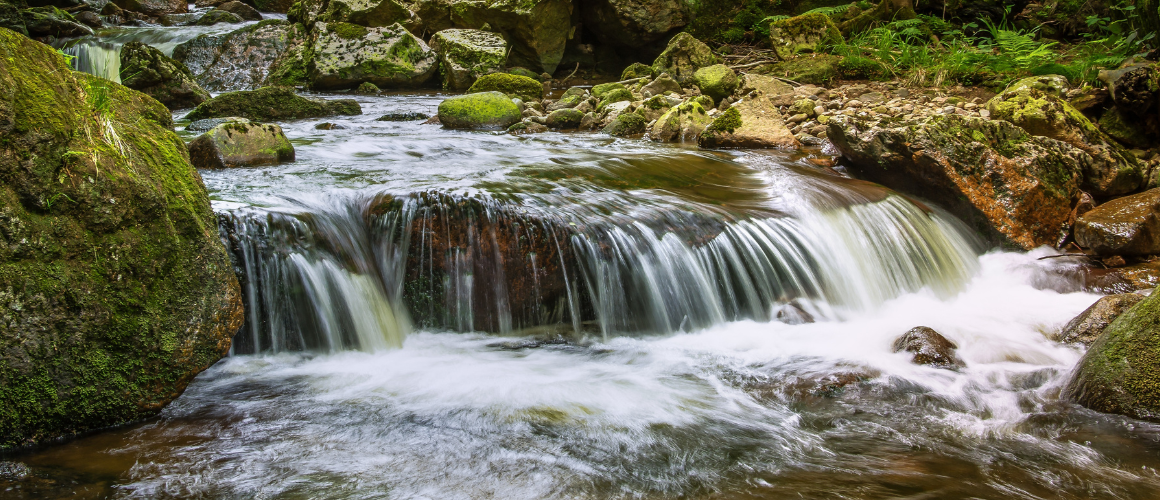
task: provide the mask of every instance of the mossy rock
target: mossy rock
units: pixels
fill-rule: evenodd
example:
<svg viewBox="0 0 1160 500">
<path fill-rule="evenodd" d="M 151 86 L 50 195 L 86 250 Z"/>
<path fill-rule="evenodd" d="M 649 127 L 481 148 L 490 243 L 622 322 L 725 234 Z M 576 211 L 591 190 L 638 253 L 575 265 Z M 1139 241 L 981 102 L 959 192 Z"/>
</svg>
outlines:
<svg viewBox="0 0 1160 500">
<path fill-rule="evenodd" d="M 559 109 L 574 108 L 578 106 L 588 98 L 588 93 L 585 89 L 578 87 L 571 87 L 557 101 L 550 104 L 547 109 L 548 113 Z"/>
<path fill-rule="evenodd" d="M 148 94 L 171 109 L 190 108 L 210 99 L 210 94 L 197 84 L 193 75 L 185 65 L 165 56 L 160 50 L 139 42 L 130 42 L 123 45 L 120 56 L 120 75 L 123 85 Z"/>
<path fill-rule="evenodd" d="M 1092 345 L 1079 363 L 1064 393 L 1081 405 L 1096 411 L 1123 415 L 1138 419 L 1160 422 L 1160 294 L 1153 292 L 1149 297 L 1132 307 L 1115 319 Z"/>
<path fill-rule="evenodd" d="M 438 70 L 437 55 L 428 45 L 397 23 L 389 26 L 368 28 L 350 23 L 326 23 L 318 22 L 314 27 L 311 57 L 309 61 L 309 76 L 312 87 L 319 89 L 341 89 L 354 88 L 364 82 L 373 83 L 381 88 L 413 88 L 423 86 Z"/>
<path fill-rule="evenodd" d="M 478 78 L 486 74 L 500 72 L 506 64 L 508 43 L 498 34 L 477 30 L 450 29 L 438 32 L 430 40 L 431 46 L 439 56 L 443 89 L 461 91 L 470 88 Z"/>
<path fill-rule="evenodd" d="M 192 120 L 237 116 L 260 122 L 323 117 L 342 115 L 360 115 L 362 111 L 358 103 L 352 99 L 323 100 L 306 98 L 297 94 L 294 89 L 286 87 L 267 87 L 256 90 L 226 93 L 201 104 L 184 118 Z"/>
<path fill-rule="evenodd" d="M 24 18 L 20 9 L 28 6 L 26 4 L 16 5 L 7 1 L 0 1 L 0 28 L 5 28 L 24 35 L 28 34 Z"/>
<path fill-rule="evenodd" d="M 54 6 L 46 6 L 24 9 L 21 13 L 28 36 L 35 37 L 48 37 L 63 38 L 84 36 L 93 34 L 92 29 L 80 23 L 70 14 Z"/>
<path fill-rule="evenodd" d="M 671 109 L 655 122 L 649 132 L 652 140 L 667 142 L 695 143 L 703 131 L 713 120 L 707 113 L 701 103 L 694 101 L 688 101 Z"/>
<path fill-rule="evenodd" d="M 363 82 L 355 91 L 356 94 L 371 95 L 378 94 L 382 92 L 380 88 L 374 84 L 369 82 Z"/>
<path fill-rule="evenodd" d="M 795 57 L 789 60 L 776 63 L 758 68 L 761 73 L 781 77 L 803 84 L 826 85 L 839 75 L 838 67 L 842 57 L 826 54 L 815 54 Z"/>
<path fill-rule="evenodd" d="M 448 128 L 461 129 L 505 129 L 522 120 L 522 115 L 519 108 L 506 94 L 496 91 L 486 91 L 451 97 L 443 101 L 438 107 L 438 117 L 443 125 Z"/>
<path fill-rule="evenodd" d="M 429 24 L 433 22 L 432 16 L 424 15 L 422 4 L 449 5 L 451 23 L 458 27 L 481 28 L 486 25 L 490 26 L 489 31 L 503 33 L 511 48 L 509 59 L 511 64 L 553 75 L 564 56 L 568 41 L 574 37 L 573 11 L 579 8 L 572 0 L 480 0 L 466 1 L 456 0 L 447 2 L 427 0 L 419 3 L 418 9 L 425 22 Z M 446 13 L 447 7 L 441 7 Z"/>
<path fill-rule="evenodd" d="M 306 62 L 303 51 L 303 45 L 307 38 L 306 29 L 301 25 L 290 24 L 281 19 L 268 19 L 219 35 L 202 35 L 178 45 L 173 49 L 172 58 L 186 65 L 195 77 L 199 85 L 212 92 L 257 88 L 272 85 L 303 85 L 308 84 Z"/>
<path fill-rule="evenodd" d="M 526 77 L 538 81 L 540 77 L 540 75 L 532 71 L 525 68 L 519 67 L 515 67 L 513 68 L 509 68 L 506 73 L 513 75 Z"/>
<path fill-rule="evenodd" d="M 623 84 L 616 82 L 611 82 L 593 86 L 591 91 L 592 95 L 598 99 L 603 99 L 608 94 L 615 91 L 628 89 Z"/>
<path fill-rule="evenodd" d="M 172 131 L 172 114 L 153 98 L 115 83 L 72 70 L 53 48 L 0 28 L 0 136 L 5 154 L 0 155 L 0 231 L 4 244 L 0 246 L 0 322 L 0 449 L 25 446 L 155 416 L 200 372 L 227 354 L 233 337 L 244 320 L 239 288 L 229 256 L 221 241 L 206 188 L 188 158 L 183 141 Z M 103 133 L 110 125 L 117 135 Z"/>
<path fill-rule="evenodd" d="M 574 129 L 579 127 L 584 115 L 581 111 L 566 108 L 551 112 L 545 119 L 545 123 L 549 128 L 556 129 Z"/>
<path fill-rule="evenodd" d="M 316 5 L 311 5 L 308 11 L 318 13 L 309 21 L 327 23 L 347 23 L 372 28 L 392 26 L 397 23 L 413 32 L 418 32 L 421 27 L 421 21 L 415 13 L 396 0 L 306 0 Z"/>
<path fill-rule="evenodd" d="M 1143 148 L 1152 147 L 1155 143 L 1149 137 L 1138 121 L 1126 118 L 1120 110 L 1113 106 L 1100 117 L 1099 126 L 1102 131 L 1119 142 L 1129 146 Z"/>
<path fill-rule="evenodd" d="M 637 62 L 632 64 L 623 71 L 621 75 L 621 81 L 638 78 L 652 78 L 655 74 L 652 66 Z"/>
<path fill-rule="evenodd" d="M 889 76 L 889 72 L 886 67 L 877 61 L 872 59 L 860 56 L 849 56 L 842 59 L 837 65 L 837 69 L 841 77 L 847 79 L 863 79 L 876 80 Z"/>
<path fill-rule="evenodd" d="M 469 88 L 468 93 L 487 92 L 500 92 L 527 101 L 537 101 L 543 98 L 543 84 L 531 78 L 503 73 L 495 73 L 481 77 Z"/>
<path fill-rule="evenodd" d="M 294 149 L 279 125 L 247 122 L 234 122 L 218 125 L 190 142 L 189 149 L 191 161 L 197 168 L 217 169 L 266 165 L 294 161 L 295 157 Z"/>
<path fill-rule="evenodd" d="M 205 14 L 197 20 L 194 24 L 200 26 L 209 26 L 220 23 L 229 23 L 234 24 L 244 22 L 242 18 L 236 14 L 226 11 L 217 9 L 213 9 Z"/>
<path fill-rule="evenodd" d="M 740 81 L 736 73 L 726 65 L 719 64 L 699 69 L 694 75 L 694 81 L 700 89 L 703 94 L 712 97 L 715 101 L 719 101 L 730 96 L 735 92 L 739 85 Z"/>
<path fill-rule="evenodd" d="M 712 53 L 708 46 L 688 33 L 680 33 L 671 40 L 664 51 L 656 59 L 652 65 L 655 74 L 666 73 L 682 84 L 691 80 L 698 69 L 721 63 L 720 59 Z"/>
<path fill-rule="evenodd" d="M 604 128 L 602 132 L 609 135 L 620 137 L 627 137 L 641 135 L 647 130 L 648 119 L 637 113 L 622 113 L 615 118 L 609 125 Z"/>
<path fill-rule="evenodd" d="M 770 42 L 777 56 L 783 60 L 787 60 L 798 54 L 820 52 L 825 48 L 841 44 L 844 40 L 841 33 L 829 16 L 818 13 L 812 13 L 773 22 L 770 29 Z"/>
<path fill-rule="evenodd" d="M 596 108 L 598 112 L 603 110 L 608 106 L 614 103 L 627 101 L 631 102 L 634 98 L 633 94 L 625 88 L 620 88 L 604 94 L 602 99 Z"/>
</svg>

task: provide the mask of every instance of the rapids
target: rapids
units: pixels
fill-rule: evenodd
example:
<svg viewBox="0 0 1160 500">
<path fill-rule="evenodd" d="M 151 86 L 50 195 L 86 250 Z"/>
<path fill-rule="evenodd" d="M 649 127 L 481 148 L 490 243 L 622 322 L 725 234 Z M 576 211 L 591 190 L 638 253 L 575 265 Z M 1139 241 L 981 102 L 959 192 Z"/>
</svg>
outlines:
<svg viewBox="0 0 1160 500">
<path fill-rule="evenodd" d="M 1047 249 L 1024 254 L 986 251 L 952 216 L 874 185 L 828 175 L 807 160 L 824 152 L 710 152 L 584 133 L 525 136 L 448 131 L 418 122 L 375 121 L 387 112 L 433 112 L 440 95 L 402 94 L 360 98 L 365 115 L 326 120 L 347 128 L 316 131 L 314 119 L 283 124 L 297 149 L 298 162 L 277 166 L 202 172 L 244 286 L 248 322 L 236 338 L 234 354 L 203 373 L 159 418 L 31 452 L 17 458 L 51 480 L 5 491 L 14 498 L 925 498 L 1153 498 L 1160 494 L 1160 426 L 1087 411 L 1059 399 L 1059 390 L 1083 352 L 1046 338 L 1098 298 L 1079 291 Z M 905 353 L 891 353 L 892 340 L 918 324 L 932 327 L 957 344 L 966 368 L 958 372 L 913 365 Z"/>
</svg>

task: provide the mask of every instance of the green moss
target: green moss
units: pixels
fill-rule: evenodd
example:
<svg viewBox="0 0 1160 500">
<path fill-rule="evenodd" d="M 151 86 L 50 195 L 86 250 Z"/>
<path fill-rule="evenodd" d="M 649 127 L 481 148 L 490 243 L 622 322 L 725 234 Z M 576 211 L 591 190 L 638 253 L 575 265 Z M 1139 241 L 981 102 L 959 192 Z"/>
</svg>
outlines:
<svg viewBox="0 0 1160 500">
<path fill-rule="evenodd" d="M 647 127 L 647 121 L 644 117 L 637 113 L 622 113 L 601 131 L 612 136 L 625 137 L 643 134 Z"/>
<path fill-rule="evenodd" d="M 733 133 L 743 125 L 741 114 L 735 107 L 731 107 L 717 116 L 713 122 L 706 128 L 705 134 L 724 133 Z"/>
<path fill-rule="evenodd" d="M 336 23 L 328 24 L 328 30 L 334 33 L 340 38 L 346 40 L 360 40 L 366 37 L 368 33 L 367 28 L 359 25 L 343 22 Z"/>
<path fill-rule="evenodd" d="M 620 90 L 626 90 L 626 87 L 622 84 L 615 82 L 600 84 L 591 88 L 592 95 L 598 99 L 603 99 L 608 94 Z"/>
<path fill-rule="evenodd" d="M 602 99 L 597 107 L 597 111 L 603 111 L 608 105 L 619 102 L 629 101 L 631 102 L 634 98 L 631 92 L 622 87 L 604 94 Z"/>
<path fill-rule="evenodd" d="M 257 90 L 226 93 L 201 104 L 184 118 L 191 120 L 210 118 L 237 116 L 256 121 L 272 121 L 341 115 L 361 115 L 361 107 L 354 101 L 349 99 L 335 100 L 312 100 L 298 95 L 293 89 L 285 87 L 265 87 Z"/>
<path fill-rule="evenodd" d="M 736 89 L 740 85 L 740 81 L 734 71 L 724 64 L 720 64 L 698 69 L 694 75 L 694 80 L 703 94 L 707 95 L 718 101 L 733 94 Z"/>
<path fill-rule="evenodd" d="M 1084 356 L 1067 388 L 1067 393 L 1077 402 L 1096 411 L 1126 415 L 1135 418 L 1160 422 L 1160 294 L 1152 293 L 1149 297 L 1122 314 L 1109 325 Z"/>
<path fill-rule="evenodd" d="M 839 75 L 838 64 L 842 61 L 842 57 L 825 54 L 816 54 L 809 56 L 800 56 L 781 62 L 756 68 L 756 72 L 786 78 L 803 84 L 826 85 Z"/>
<path fill-rule="evenodd" d="M 637 62 L 632 64 L 622 72 L 621 80 L 627 80 L 636 78 L 651 77 L 655 76 L 652 66 Z"/>
<path fill-rule="evenodd" d="M 495 91 L 473 93 L 449 98 L 439 104 L 438 115 L 443 125 L 451 128 L 474 129 L 499 128 L 506 128 L 520 121 L 522 117 L 518 106 L 503 93 Z"/>
<path fill-rule="evenodd" d="M 848 79 L 880 79 L 889 76 L 888 70 L 880 63 L 874 60 L 860 56 L 849 56 L 842 59 L 837 66 L 837 70 L 842 77 Z"/>
<path fill-rule="evenodd" d="M 714 100 L 710 97 L 705 95 L 694 97 L 691 102 L 698 104 L 700 108 L 705 110 L 714 108 L 715 104 Z"/>
<path fill-rule="evenodd" d="M 482 76 L 469 88 L 468 93 L 472 93 L 496 91 L 528 101 L 539 100 L 543 97 L 543 85 L 537 81 L 526 77 L 503 73 L 496 73 Z"/>
</svg>

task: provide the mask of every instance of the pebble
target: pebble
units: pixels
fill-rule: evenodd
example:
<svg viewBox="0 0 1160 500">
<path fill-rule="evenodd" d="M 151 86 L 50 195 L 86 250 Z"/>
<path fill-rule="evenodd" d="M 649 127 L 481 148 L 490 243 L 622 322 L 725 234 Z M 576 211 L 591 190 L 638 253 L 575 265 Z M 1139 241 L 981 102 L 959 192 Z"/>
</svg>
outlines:
<svg viewBox="0 0 1160 500">
<path fill-rule="evenodd" d="M 847 102 L 846 105 L 847 108 L 860 108 L 864 105 L 863 104 L 862 102 L 856 99 L 854 99 Z"/>
</svg>

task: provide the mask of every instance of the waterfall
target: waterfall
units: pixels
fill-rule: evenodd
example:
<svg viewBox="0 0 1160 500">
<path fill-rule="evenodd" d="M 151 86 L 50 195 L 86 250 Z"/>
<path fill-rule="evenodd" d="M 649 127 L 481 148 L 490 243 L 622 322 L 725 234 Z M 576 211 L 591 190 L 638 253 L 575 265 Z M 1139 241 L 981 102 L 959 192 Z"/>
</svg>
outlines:
<svg viewBox="0 0 1160 500">
<path fill-rule="evenodd" d="M 119 83 L 121 82 L 120 73 L 120 56 L 122 44 L 93 41 L 88 43 L 77 43 L 60 50 L 66 54 L 73 57 L 72 64 L 74 70 L 88 73 Z"/>
<path fill-rule="evenodd" d="M 237 209 L 221 213 L 222 236 L 232 251 L 245 292 L 247 323 L 235 342 L 235 353 L 298 350 L 381 349 L 400 345 L 412 321 L 422 328 L 538 335 L 609 336 L 690 331 L 741 319 L 770 321 L 782 316 L 836 320 L 871 309 L 894 297 L 926 288 L 943 297 L 953 295 L 975 272 L 977 248 L 952 219 L 893 194 L 878 201 L 837 205 L 801 215 L 731 218 L 710 214 L 632 221 L 580 212 L 555 214 L 511 201 L 424 193 L 404 196 L 333 195 L 323 200 L 298 200 L 286 209 Z"/>
</svg>

